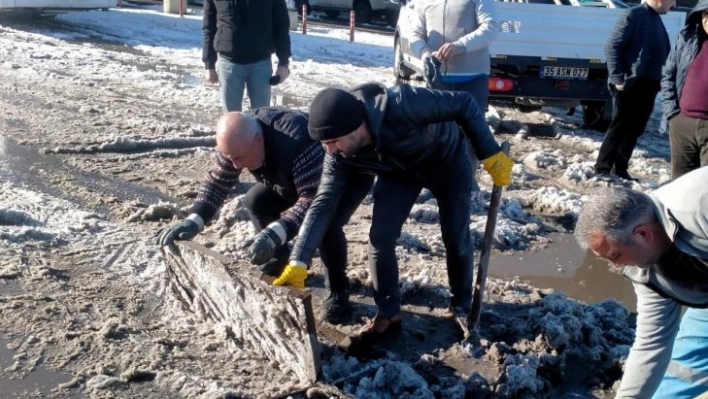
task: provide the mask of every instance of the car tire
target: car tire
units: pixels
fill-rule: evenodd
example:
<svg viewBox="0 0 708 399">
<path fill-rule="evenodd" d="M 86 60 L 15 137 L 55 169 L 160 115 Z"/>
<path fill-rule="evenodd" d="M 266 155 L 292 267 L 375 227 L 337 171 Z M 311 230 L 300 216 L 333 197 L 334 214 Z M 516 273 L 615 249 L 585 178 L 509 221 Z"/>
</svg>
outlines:
<svg viewBox="0 0 708 399">
<path fill-rule="evenodd" d="M 355 19 L 357 23 L 366 24 L 370 23 L 372 19 L 372 8 L 368 0 L 359 0 L 354 3 L 353 7 L 355 14 Z"/>
</svg>

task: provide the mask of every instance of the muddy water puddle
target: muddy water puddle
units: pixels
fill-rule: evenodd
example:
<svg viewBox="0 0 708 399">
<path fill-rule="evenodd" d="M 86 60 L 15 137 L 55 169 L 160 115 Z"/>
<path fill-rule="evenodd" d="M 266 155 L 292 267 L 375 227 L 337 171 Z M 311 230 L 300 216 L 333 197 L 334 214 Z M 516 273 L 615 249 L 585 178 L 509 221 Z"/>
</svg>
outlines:
<svg viewBox="0 0 708 399">
<path fill-rule="evenodd" d="M 620 274 L 612 271 L 607 261 L 599 258 L 590 252 L 583 251 L 575 241 L 572 235 L 559 233 L 551 236 L 552 243 L 545 248 L 530 252 L 521 252 L 509 255 L 500 255 L 490 259 L 489 274 L 494 277 L 507 278 L 517 276 L 540 288 L 551 288 L 555 290 L 564 292 L 569 296 L 591 304 L 609 298 L 614 298 L 620 302 L 632 312 L 636 312 L 636 300 L 632 285 L 629 281 Z"/>
</svg>

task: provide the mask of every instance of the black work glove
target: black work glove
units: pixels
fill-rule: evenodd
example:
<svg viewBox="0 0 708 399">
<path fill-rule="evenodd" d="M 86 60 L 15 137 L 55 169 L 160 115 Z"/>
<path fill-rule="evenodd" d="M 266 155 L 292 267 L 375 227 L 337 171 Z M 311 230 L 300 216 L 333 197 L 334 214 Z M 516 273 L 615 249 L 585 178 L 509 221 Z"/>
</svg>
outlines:
<svg viewBox="0 0 708 399">
<path fill-rule="evenodd" d="M 266 227 L 254 237 L 253 243 L 248 250 L 248 255 L 250 258 L 252 264 L 259 265 L 264 264 L 274 257 L 275 251 L 283 244 L 278 234 L 270 227 Z"/>
<path fill-rule="evenodd" d="M 428 87 L 435 89 L 440 82 L 441 76 L 441 67 L 442 63 L 437 57 L 433 56 L 429 56 L 424 58 L 424 79 Z"/>
<path fill-rule="evenodd" d="M 162 229 L 157 233 L 156 244 L 160 246 L 173 245 L 175 240 L 189 240 L 195 237 L 199 232 L 199 227 L 196 222 L 189 219 L 185 219 Z"/>
</svg>

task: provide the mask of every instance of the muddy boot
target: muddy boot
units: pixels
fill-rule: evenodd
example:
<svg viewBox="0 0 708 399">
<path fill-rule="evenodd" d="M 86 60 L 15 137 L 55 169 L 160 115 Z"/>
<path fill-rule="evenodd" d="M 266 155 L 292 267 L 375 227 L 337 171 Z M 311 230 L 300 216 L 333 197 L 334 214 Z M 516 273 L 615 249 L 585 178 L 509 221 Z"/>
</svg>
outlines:
<svg viewBox="0 0 708 399">
<path fill-rule="evenodd" d="M 350 320 L 353 313 L 353 308 L 349 301 L 349 292 L 346 290 L 337 292 L 331 291 L 328 296 L 323 302 L 322 310 L 320 315 L 321 319 L 332 324 L 342 324 Z"/>
<path fill-rule="evenodd" d="M 356 356 L 362 355 L 371 350 L 372 345 L 382 341 L 386 338 L 392 337 L 400 333 L 402 326 L 402 315 L 399 313 L 389 318 L 382 317 L 378 314 L 363 327 L 353 336 L 349 339 L 346 345 L 348 352 Z"/>
</svg>

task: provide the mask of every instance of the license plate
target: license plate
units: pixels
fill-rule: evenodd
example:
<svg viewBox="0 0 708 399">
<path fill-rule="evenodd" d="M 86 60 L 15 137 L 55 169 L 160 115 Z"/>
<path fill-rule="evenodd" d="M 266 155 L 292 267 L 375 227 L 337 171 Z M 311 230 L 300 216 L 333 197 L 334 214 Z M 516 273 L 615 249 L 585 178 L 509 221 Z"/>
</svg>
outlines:
<svg viewBox="0 0 708 399">
<path fill-rule="evenodd" d="M 556 66 L 544 66 L 541 71 L 541 76 L 544 77 L 585 80 L 588 76 L 589 68 L 560 67 Z"/>
</svg>

